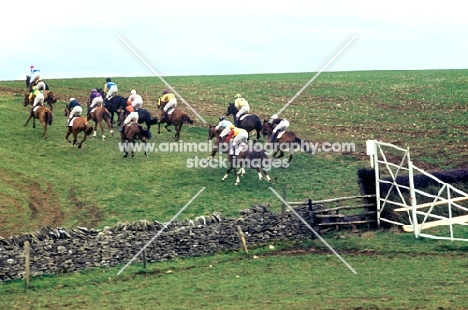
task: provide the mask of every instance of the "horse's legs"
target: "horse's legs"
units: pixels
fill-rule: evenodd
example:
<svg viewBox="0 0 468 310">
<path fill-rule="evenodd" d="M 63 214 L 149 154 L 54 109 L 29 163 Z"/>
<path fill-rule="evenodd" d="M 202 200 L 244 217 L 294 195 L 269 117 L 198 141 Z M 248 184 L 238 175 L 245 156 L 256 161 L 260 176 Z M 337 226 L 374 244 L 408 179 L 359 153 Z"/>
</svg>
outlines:
<svg viewBox="0 0 468 310">
<path fill-rule="evenodd" d="M 29 122 L 32 117 L 33 119 L 33 117 L 31 114 L 24 125 L 24 126 L 28 126 L 27 125 Z"/>
<path fill-rule="evenodd" d="M 168 132 L 169 132 L 173 131 L 167 127 L 171 124 L 167 123 L 165 127 Z"/>
<path fill-rule="evenodd" d="M 178 141 L 180 136 L 181 128 L 183 124 L 184 123 L 179 124 L 181 125 L 175 126 L 176 133 L 174 137 L 174 140 L 177 141 Z"/>
<path fill-rule="evenodd" d="M 102 139 L 105 139 L 104 130 L 102 122 L 102 120 L 100 120 L 99 123 L 99 125 L 101 129 L 102 135 Z"/>
<path fill-rule="evenodd" d="M 97 124 L 98 126 L 97 121 L 98 120 L 94 120 L 93 136 L 94 137 L 96 137 L 97 129 Z"/>
<path fill-rule="evenodd" d="M 158 134 L 160 134 L 160 126 L 161 122 L 159 120 L 158 125 Z"/>
<path fill-rule="evenodd" d="M 42 137 L 45 139 L 47 139 L 47 124 L 46 120 L 40 120 L 40 122 L 43 128 L 43 132 Z"/>
<path fill-rule="evenodd" d="M 86 132 L 86 125 L 82 131 L 84 132 L 84 138 L 79 142 L 78 147 L 79 148 L 81 148 L 84 141 L 86 141 L 87 137 Z"/>
<path fill-rule="evenodd" d="M 65 137 L 66 141 L 70 142 L 71 144 L 71 142 L 68 138 L 71 133 L 71 127 L 67 127 L 67 132 Z"/>
</svg>

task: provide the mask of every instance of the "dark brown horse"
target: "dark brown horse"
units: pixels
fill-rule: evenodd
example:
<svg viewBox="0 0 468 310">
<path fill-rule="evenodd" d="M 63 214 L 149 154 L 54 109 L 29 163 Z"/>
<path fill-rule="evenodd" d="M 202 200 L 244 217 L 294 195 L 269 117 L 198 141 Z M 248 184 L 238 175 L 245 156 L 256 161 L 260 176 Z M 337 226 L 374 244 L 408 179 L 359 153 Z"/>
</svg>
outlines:
<svg viewBox="0 0 468 310">
<path fill-rule="evenodd" d="M 74 118 L 72 126 L 67 126 L 67 132 L 65 138 L 67 141 L 71 143 L 71 145 L 72 149 L 77 142 L 79 133 L 84 132 L 84 137 L 78 144 L 78 148 L 81 148 L 84 141 L 86 141 L 88 135 L 90 135 L 93 131 L 93 127 L 89 124 L 87 119 L 83 117 L 79 116 L 81 117 L 76 117 Z M 64 111 L 64 115 L 68 118 L 70 112 L 68 108 L 68 104 L 67 104 Z M 71 135 L 69 134 L 73 134 L 73 141 L 71 141 L 67 138 Z"/>
<path fill-rule="evenodd" d="M 136 139 L 140 140 L 143 144 L 144 150 L 144 156 L 148 157 L 147 153 L 146 144 L 147 140 L 151 139 L 151 134 L 149 130 L 145 130 L 142 126 L 137 123 L 133 123 L 129 126 L 124 126 L 124 130 L 121 133 L 121 140 L 124 153 L 126 154 L 122 157 L 127 158 L 130 150 L 130 154 L 133 158 L 136 147 Z"/>
<path fill-rule="evenodd" d="M 161 111 L 161 117 L 158 123 L 158 134 L 160 134 L 160 123 L 166 123 L 165 127 L 168 132 L 172 131 L 167 127 L 171 125 L 175 126 L 176 133 L 174 136 L 174 140 L 179 141 L 181 129 L 183 124 L 193 124 L 193 120 L 180 108 L 176 108 L 171 111 L 167 111 L 171 114 L 168 114 L 168 119 L 164 119 L 164 106 L 168 103 L 161 103 L 161 98 L 159 98 L 157 106 Z"/>
<path fill-rule="evenodd" d="M 138 114 L 138 123 L 141 124 L 146 124 L 146 130 L 150 130 L 151 126 L 151 125 L 155 125 L 158 124 L 158 119 L 155 117 L 153 118 L 150 113 L 150 112 L 144 109 L 139 109 L 136 111 Z M 120 112 L 118 123 L 119 126 L 123 125 L 124 119 L 128 116 L 129 112 L 126 110 L 124 110 Z"/>
<path fill-rule="evenodd" d="M 96 137 L 97 126 L 99 125 L 102 135 L 102 139 L 105 139 L 103 124 L 104 121 L 106 123 L 111 135 L 113 135 L 113 131 L 111 123 L 111 116 L 108 110 L 104 107 L 99 105 L 90 112 L 87 117 L 87 120 L 93 120 L 95 124 L 94 127 L 94 132 L 93 137 Z"/>
<path fill-rule="evenodd" d="M 242 176 L 245 174 L 245 166 L 256 170 L 258 174 L 259 180 L 266 180 L 270 183 L 274 183 L 271 179 L 267 171 L 271 168 L 272 164 L 271 160 L 264 150 L 257 150 L 246 145 L 243 150 L 240 151 L 239 155 L 235 156 L 231 155 L 228 151 L 228 159 L 230 166 L 223 177 L 222 181 L 226 180 L 230 172 L 234 170 L 236 180 L 235 185 L 239 185 L 240 181 L 239 175 Z M 239 174 L 238 171 L 238 167 L 239 169 Z M 264 177 L 262 174 L 263 171 Z"/>
<path fill-rule="evenodd" d="M 285 131 L 280 138 L 276 138 L 271 145 L 274 152 L 272 155 L 273 158 L 280 158 L 284 156 L 284 151 L 289 149 L 289 153 L 288 164 L 292 160 L 294 152 L 302 150 L 307 153 L 311 153 L 312 149 L 308 141 L 298 138 L 294 132 L 290 131 Z M 268 142 L 271 138 L 274 126 L 266 120 L 264 120 L 262 134 L 268 137 Z M 278 136 L 281 134 L 277 132 Z"/>
<path fill-rule="evenodd" d="M 36 128 L 35 121 L 37 118 L 41 124 L 43 128 L 43 132 L 42 137 L 47 140 L 47 126 L 53 125 L 52 124 L 53 116 L 52 111 L 45 107 L 41 105 L 36 108 L 36 112 L 30 113 L 29 117 L 24 125 L 26 127 L 28 123 L 31 118 L 33 119 L 33 128 Z"/>
<path fill-rule="evenodd" d="M 260 140 L 260 134 L 262 131 L 262 124 L 261 120 L 257 115 L 253 114 L 249 114 L 244 117 L 241 116 L 242 119 L 237 127 L 247 130 L 247 132 L 255 131 L 256 133 L 256 140 Z M 234 120 L 234 125 L 235 123 L 236 115 L 238 111 L 237 110 L 234 104 L 235 103 L 230 103 L 225 114 L 227 116 L 232 115 Z"/>
<path fill-rule="evenodd" d="M 220 135 L 221 133 L 224 129 L 224 127 L 220 127 L 217 131 L 216 126 L 212 126 L 210 125 L 208 129 L 208 139 L 211 140 L 214 138 L 214 143 L 213 148 L 207 160 L 209 160 L 213 159 L 216 154 L 219 150 L 220 149 L 220 145 L 223 143 L 226 138 L 226 137 L 221 138 L 220 140 Z"/>
</svg>

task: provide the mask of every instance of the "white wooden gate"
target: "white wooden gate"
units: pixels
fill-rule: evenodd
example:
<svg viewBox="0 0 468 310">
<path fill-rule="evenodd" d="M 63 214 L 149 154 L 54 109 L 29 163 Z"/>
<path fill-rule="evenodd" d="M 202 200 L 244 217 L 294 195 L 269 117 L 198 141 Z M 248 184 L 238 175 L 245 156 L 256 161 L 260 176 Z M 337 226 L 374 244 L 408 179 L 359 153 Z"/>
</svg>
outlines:
<svg viewBox="0 0 468 310">
<path fill-rule="evenodd" d="M 379 227 L 382 221 L 401 226 L 404 231 L 413 232 L 416 238 L 420 236 L 426 238 L 468 241 L 468 239 L 455 237 L 458 225 L 468 225 L 468 208 L 460 204 L 464 201 L 468 201 L 468 194 L 443 181 L 413 165 L 410 156 L 409 149 L 404 149 L 391 144 L 369 139 L 366 144 L 371 166 L 375 171 L 376 187 L 377 221 Z M 440 185 L 440 189 L 436 195 L 416 189 L 414 185 L 414 172 L 424 175 Z M 393 207 L 393 211 L 404 215 L 405 224 L 383 216 L 383 211 Z M 407 186 L 397 181 L 397 176 L 407 176 L 409 181 Z M 387 184 L 390 188 L 384 197 L 380 190 L 381 184 Z M 417 204 L 417 197 L 427 197 L 432 202 Z M 435 227 L 439 227 L 434 233 L 425 233 L 421 231 Z M 397 198 L 389 199 L 392 192 L 397 194 Z M 440 226 L 447 226 L 449 231 L 444 231 Z M 402 192 L 409 192 L 409 197 L 405 197 Z M 451 216 L 456 211 L 457 216 Z"/>
</svg>

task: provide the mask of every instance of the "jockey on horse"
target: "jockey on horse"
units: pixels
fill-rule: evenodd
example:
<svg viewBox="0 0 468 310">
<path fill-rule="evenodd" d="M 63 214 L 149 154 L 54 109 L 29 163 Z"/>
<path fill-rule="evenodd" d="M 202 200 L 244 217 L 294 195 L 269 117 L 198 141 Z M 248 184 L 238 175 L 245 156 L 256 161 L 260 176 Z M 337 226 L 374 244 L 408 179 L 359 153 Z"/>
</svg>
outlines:
<svg viewBox="0 0 468 310">
<path fill-rule="evenodd" d="M 110 78 L 106 78 L 106 82 L 104 86 L 104 91 L 106 94 L 106 98 L 107 100 L 111 98 L 112 96 L 117 95 L 118 91 L 118 88 L 116 83 L 112 82 Z"/>
<path fill-rule="evenodd" d="M 234 104 L 238 112 L 237 113 L 235 116 L 234 126 L 239 126 L 240 124 L 240 117 L 245 114 L 248 114 L 250 111 L 250 107 L 247 100 L 243 98 L 242 98 L 240 94 L 236 94 L 236 99 L 234 102 Z"/>
<path fill-rule="evenodd" d="M 125 128 L 126 126 L 130 126 L 132 123 L 136 123 L 138 124 L 139 117 L 138 112 L 134 111 L 132 105 L 127 105 L 126 107 L 126 111 L 130 113 L 128 115 L 124 120 L 122 128 L 120 130 L 121 134 L 125 132 Z M 140 129 L 142 128 L 141 125 L 139 125 Z"/>
<path fill-rule="evenodd" d="M 229 127 L 230 131 L 225 141 L 225 144 L 229 142 L 231 138 L 235 138 L 233 140 L 232 147 L 230 151 L 230 155 L 238 155 L 240 148 L 239 148 L 242 142 L 246 142 L 248 138 L 248 133 L 245 129 L 234 127 L 236 126 L 232 125 Z"/>
<path fill-rule="evenodd" d="M 166 89 L 163 91 L 163 95 L 160 99 L 160 105 L 165 104 L 163 111 L 162 121 L 166 121 L 168 120 L 168 116 L 169 110 L 173 108 L 174 110 L 177 106 L 177 101 L 176 96 L 172 93 L 168 92 L 170 91 Z"/>
<path fill-rule="evenodd" d="M 177 100 L 176 96 L 172 93 L 168 92 L 170 91 L 166 89 L 163 91 L 163 95 L 160 99 L 159 97 L 159 101 L 158 105 L 164 104 L 165 103 L 166 104 L 163 109 L 164 115 L 163 113 L 162 120 L 167 121 L 169 117 L 169 110 L 177 108 Z"/>
<path fill-rule="evenodd" d="M 88 106 L 87 115 L 89 115 L 92 109 L 93 110 L 96 106 L 100 106 L 103 104 L 103 100 L 102 96 L 96 89 L 92 89 L 90 95 L 88 102 Z"/>
<path fill-rule="evenodd" d="M 76 117 L 81 116 L 82 110 L 81 104 L 74 98 L 70 98 L 68 106 L 69 115 L 68 118 L 68 123 L 67 127 L 73 126 L 70 124 L 73 118 Z"/>
<path fill-rule="evenodd" d="M 142 108 L 143 102 L 143 101 L 142 97 L 138 94 L 137 95 L 136 90 L 131 90 L 131 94 L 128 99 L 127 101 L 127 105 L 131 105 L 133 107 L 134 111 L 137 111 Z"/>
<path fill-rule="evenodd" d="M 219 140 L 222 141 L 224 137 L 228 135 L 229 134 L 231 130 L 230 127 L 234 125 L 223 116 L 222 115 L 219 119 L 220 121 L 216 127 L 215 126 L 215 130 L 219 130 L 220 128 L 224 128 L 223 129 L 219 135 Z"/>
<path fill-rule="evenodd" d="M 283 118 L 279 118 L 277 114 L 273 114 L 275 115 L 272 115 L 270 120 L 269 122 L 272 126 L 273 127 L 272 134 L 271 138 L 269 142 L 274 142 L 277 136 L 280 132 L 285 131 L 287 130 L 290 124 L 287 120 Z"/>
<path fill-rule="evenodd" d="M 30 98 L 29 100 L 33 97 L 34 97 L 34 101 L 32 105 L 31 112 L 31 116 L 34 117 L 34 111 L 36 107 L 40 106 L 44 106 L 44 96 L 42 90 L 37 89 L 35 86 L 34 86 L 30 94 Z"/>
</svg>

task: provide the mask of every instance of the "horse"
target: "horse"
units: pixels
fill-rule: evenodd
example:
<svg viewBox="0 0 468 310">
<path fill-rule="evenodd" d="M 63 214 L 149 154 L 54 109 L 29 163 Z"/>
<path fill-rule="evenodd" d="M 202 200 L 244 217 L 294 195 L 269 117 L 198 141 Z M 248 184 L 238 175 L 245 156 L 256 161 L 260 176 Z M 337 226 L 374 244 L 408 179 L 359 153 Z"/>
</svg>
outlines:
<svg viewBox="0 0 468 310">
<path fill-rule="evenodd" d="M 30 113 L 29 117 L 24 125 L 25 127 L 28 124 L 30 119 L 33 118 L 33 128 L 37 127 L 36 126 L 35 123 L 35 119 L 38 119 L 43 127 L 43 132 L 42 137 L 47 140 L 47 127 L 48 125 L 52 125 L 53 115 L 51 110 L 46 107 L 42 105 L 40 105 L 36 107 L 34 112 Z"/>
<path fill-rule="evenodd" d="M 159 98 L 157 105 L 161 112 L 161 119 L 158 123 L 158 134 L 160 134 L 160 123 L 166 123 L 165 127 L 168 132 L 172 131 L 167 127 L 171 125 L 175 126 L 176 133 L 174 136 L 174 140 L 179 141 L 181 129 L 183 124 L 193 124 L 194 122 L 182 109 L 178 108 L 172 109 L 172 112 L 168 110 L 168 118 L 164 120 L 164 106 L 168 103 L 161 103 L 161 98 Z"/>
<path fill-rule="evenodd" d="M 308 141 L 300 139 L 294 132 L 290 131 L 284 131 L 283 135 L 272 142 L 272 147 L 274 151 L 272 155 L 273 158 L 280 158 L 284 156 L 284 150 L 288 149 L 289 153 L 288 164 L 293 158 L 294 151 L 298 151 L 302 150 L 309 154 L 313 152 Z M 274 126 L 266 120 L 264 120 L 262 134 L 268 137 L 268 142 L 271 138 Z M 278 135 L 281 133 L 277 133 Z"/>
<path fill-rule="evenodd" d="M 94 128 L 94 132 L 93 137 L 96 137 L 97 126 L 99 125 L 102 133 L 102 139 L 105 139 L 103 124 L 103 120 L 106 123 L 109 129 L 111 135 L 113 135 L 113 131 L 111 123 L 111 116 L 109 112 L 105 107 L 101 106 L 97 106 L 88 114 L 87 118 L 88 122 L 89 120 L 93 120 L 95 123 Z"/>
<path fill-rule="evenodd" d="M 134 156 L 135 146 L 135 140 L 138 139 L 144 143 L 144 156 L 148 157 L 146 148 L 146 144 L 147 140 L 151 139 L 151 133 L 149 130 L 145 130 L 142 126 L 137 123 L 131 123 L 131 126 L 124 126 L 123 133 L 121 130 L 121 140 L 125 154 L 123 157 L 127 158 L 129 154 L 128 150 L 130 149 L 130 153 L 132 157 Z"/>
<path fill-rule="evenodd" d="M 121 110 L 124 110 L 126 106 L 127 102 L 127 98 L 118 95 L 113 97 L 109 99 L 106 98 L 106 94 L 104 92 L 102 88 L 97 88 L 97 90 L 101 95 L 103 99 L 103 105 L 108 111 L 111 115 L 111 124 L 114 124 L 114 114 L 117 114 L 117 118 L 119 115 Z"/>
<path fill-rule="evenodd" d="M 225 175 L 223 176 L 222 181 L 226 180 L 230 172 L 234 170 L 236 180 L 235 185 L 238 185 L 240 182 L 239 174 L 237 170 L 239 166 L 240 177 L 241 176 L 245 175 L 245 166 L 256 170 L 258 174 L 259 180 L 266 180 L 270 183 L 274 183 L 271 179 L 267 171 L 267 166 L 272 166 L 271 160 L 264 150 L 257 150 L 248 145 L 245 143 L 239 154 L 235 156 L 230 154 L 228 151 L 228 159 L 230 166 L 227 170 Z M 265 176 L 262 175 L 262 171 L 263 173 Z"/>
<path fill-rule="evenodd" d="M 247 130 L 247 132 L 256 131 L 256 141 L 260 139 L 260 134 L 262 130 L 262 124 L 261 120 L 257 115 L 253 114 L 248 114 L 244 116 L 241 116 L 242 120 L 238 122 L 240 123 L 238 127 Z M 234 104 L 235 103 L 230 103 L 225 114 L 227 116 L 232 115 L 235 123 L 236 115 L 238 111 L 237 110 Z"/>
<path fill-rule="evenodd" d="M 44 98 L 44 103 L 47 103 L 51 111 L 53 111 L 53 104 L 57 102 L 57 99 L 54 92 L 48 90 L 44 90 L 43 92 Z M 32 105 L 33 105 L 35 96 L 34 95 L 30 97 L 30 92 L 29 92 L 24 95 L 24 101 L 23 106 Z"/>
<path fill-rule="evenodd" d="M 219 150 L 220 147 L 219 147 L 222 142 L 223 144 L 226 137 L 223 137 L 221 140 L 219 136 L 222 131 L 223 131 L 224 127 L 222 127 L 217 130 L 216 131 L 216 126 L 214 126 L 210 125 L 208 129 L 208 139 L 211 140 L 215 137 L 215 141 L 213 147 L 213 148 L 207 160 L 209 160 L 213 159 L 216 154 Z"/>
<path fill-rule="evenodd" d="M 78 144 L 78 148 L 81 148 L 83 143 L 87 138 L 87 136 L 91 134 L 93 131 L 93 127 L 89 124 L 87 119 L 83 117 L 79 116 L 81 117 L 76 117 L 74 118 L 72 126 L 67 126 L 67 132 L 65 138 L 67 141 L 71 143 L 71 147 L 73 148 L 75 144 L 76 144 L 78 139 L 78 135 L 80 132 L 84 132 L 84 137 Z M 64 111 L 64 116 L 68 117 L 70 112 L 68 108 L 68 104 L 67 104 Z M 71 141 L 67 138 L 71 135 L 69 134 L 73 134 L 73 141 Z"/>
<path fill-rule="evenodd" d="M 155 125 L 158 124 L 158 120 L 155 116 L 154 118 L 149 114 L 151 113 L 144 109 L 140 109 L 136 111 L 138 114 L 138 123 L 141 124 L 145 123 L 146 127 L 147 127 L 146 130 L 150 130 L 151 126 L 151 125 Z M 127 117 L 129 113 L 127 110 L 123 110 L 120 114 L 118 125 L 121 126 L 126 117 Z"/>
</svg>

